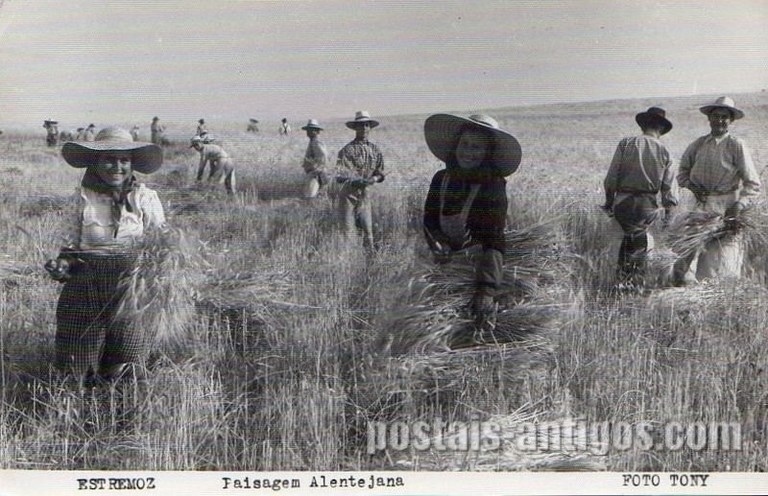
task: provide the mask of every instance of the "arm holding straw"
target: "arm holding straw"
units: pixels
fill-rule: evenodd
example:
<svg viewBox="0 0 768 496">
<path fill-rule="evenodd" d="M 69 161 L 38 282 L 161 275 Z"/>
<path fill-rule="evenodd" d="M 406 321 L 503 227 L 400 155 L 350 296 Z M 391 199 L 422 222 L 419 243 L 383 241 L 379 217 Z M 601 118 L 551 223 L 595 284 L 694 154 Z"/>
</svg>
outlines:
<svg viewBox="0 0 768 496">
<path fill-rule="evenodd" d="M 79 190 L 73 195 L 72 200 L 66 209 L 62 217 L 63 222 L 59 224 L 57 228 L 58 234 L 57 238 L 65 240 L 56 258 L 51 258 L 45 262 L 44 267 L 51 278 L 59 282 L 65 282 L 70 278 L 71 272 L 82 260 L 78 257 L 81 231 L 82 225 L 82 213 L 84 200 Z"/>
</svg>

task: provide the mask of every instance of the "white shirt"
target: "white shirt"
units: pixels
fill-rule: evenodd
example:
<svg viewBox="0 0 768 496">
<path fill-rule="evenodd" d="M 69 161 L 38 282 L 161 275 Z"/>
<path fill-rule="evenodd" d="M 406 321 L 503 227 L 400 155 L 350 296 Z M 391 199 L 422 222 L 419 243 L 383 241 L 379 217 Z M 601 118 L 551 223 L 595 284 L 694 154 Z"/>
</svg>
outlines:
<svg viewBox="0 0 768 496">
<path fill-rule="evenodd" d="M 82 187 L 79 193 L 81 209 L 79 249 L 96 251 L 111 250 L 117 248 L 129 248 L 140 242 L 144 235 L 145 228 L 152 227 L 161 228 L 165 226 L 166 221 L 162 205 L 156 192 L 139 183 L 127 196 L 127 200 L 132 206 L 132 213 L 123 204 L 119 221 L 116 225 L 112 215 L 112 207 L 113 201 L 111 195 L 103 194 Z"/>
</svg>

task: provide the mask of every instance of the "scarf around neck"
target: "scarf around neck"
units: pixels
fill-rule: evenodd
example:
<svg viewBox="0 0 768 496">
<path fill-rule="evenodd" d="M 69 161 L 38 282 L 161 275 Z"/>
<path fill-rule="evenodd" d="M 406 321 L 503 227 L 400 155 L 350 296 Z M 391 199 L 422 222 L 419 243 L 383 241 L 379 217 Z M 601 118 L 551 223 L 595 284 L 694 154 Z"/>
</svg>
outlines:
<svg viewBox="0 0 768 496">
<path fill-rule="evenodd" d="M 127 198 L 129 193 L 133 190 L 136 183 L 135 177 L 132 172 L 120 186 L 113 186 L 106 183 L 100 178 L 98 174 L 89 167 L 86 171 L 81 182 L 81 187 L 103 194 L 111 196 L 112 200 L 111 210 L 113 223 L 118 227 L 121 215 L 123 205 L 128 212 L 133 212 L 133 207 Z"/>
</svg>

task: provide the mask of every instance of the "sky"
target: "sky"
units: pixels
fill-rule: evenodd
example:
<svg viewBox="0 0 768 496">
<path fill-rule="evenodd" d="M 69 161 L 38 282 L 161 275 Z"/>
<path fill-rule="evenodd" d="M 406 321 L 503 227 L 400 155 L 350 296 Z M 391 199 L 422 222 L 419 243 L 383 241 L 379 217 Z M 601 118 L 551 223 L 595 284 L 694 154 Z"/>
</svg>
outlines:
<svg viewBox="0 0 768 496">
<path fill-rule="evenodd" d="M 585 0 L 368 1 L 138 0 L 0 0 L 0 128 L 36 124 L 50 118 L 66 123 L 148 121 L 155 115 L 166 121 L 196 121 L 199 117 L 243 122 L 252 117 L 265 122 L 287 117 L 291 122 L 354 116 L 356 110 L 367 109 L 374 116 L 485 109 L 549 103 L 758 91 L 768 87 L 768 0 L 691 1 Z"/>
</svg>

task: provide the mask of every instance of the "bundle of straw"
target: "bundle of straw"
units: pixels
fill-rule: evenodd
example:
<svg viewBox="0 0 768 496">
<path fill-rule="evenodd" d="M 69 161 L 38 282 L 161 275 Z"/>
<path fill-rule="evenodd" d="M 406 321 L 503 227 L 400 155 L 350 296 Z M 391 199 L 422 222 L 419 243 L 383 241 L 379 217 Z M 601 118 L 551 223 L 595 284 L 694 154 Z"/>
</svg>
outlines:
<svg viewBox="0 0 768 496">
<path fill-rule="evenodd" d="M 142 243 L 138 248 L 140 254 L 137 266 L 130 274 L 121 281 L 121 287 L 125 290 L 118 307 L 116 318 L 130 322 L 140 332 L 144 333 L 146 342 L 179 346 L 184 340 L 185 334 L 194 320 L 194 302 L 203 271 L 203 263 L 199 253 L 199 244 L 179 229 L 168 228 L 147 233 Z"/>
<path fill-rule="evenodd" d="M 496 325 L 479 331 L 471 319 L 467 308 L 475 290 L 474 252 L 456 255 L 448 264 L 423 267 L 410 281 L 401 299 L 401 306 L 385 317 L 382 327 L 383 331 L 374 345 L 378 351 L 385 350 L 394 355 L 446 350 L 491 343 L 499 344 L 536 338 L 556 327 L 564 306 L 556 301 L 567 297 L 571 271 L 565 242 L 556 242 L 560 237 L 546 224 L 539 224 L 529 228 L 506 232 L 503 278 L 496 297 L 499 306 Z"/>
<path fill-rule="evenodd" d="M 680 256 L 685 257 L 698 251 L 712 241 L 723 238 L 731 232 L 726 228 L 722 215 L 714 212 L 704 212 L 694 211 L 677 216 L 666 230 L 666 244 L 670 250 Z"/>
<path fill-rule="evenodd" d="M 666 244 L 674 252 L 681 256 L 686 256 L 699 250 L 712 241 L 742 234 L 746 237 L 748 243 L 760 243 L 765 244 L 768 240 L 768 214 L 762 205 L 754 205 L 745 210 L 738 216 L 729 222 L 720 214 L 713 212 L 702 212 L 696 211 L 677 216 L 667 229 L 666 236 Z"/>
</svg>

